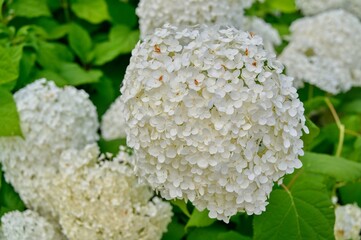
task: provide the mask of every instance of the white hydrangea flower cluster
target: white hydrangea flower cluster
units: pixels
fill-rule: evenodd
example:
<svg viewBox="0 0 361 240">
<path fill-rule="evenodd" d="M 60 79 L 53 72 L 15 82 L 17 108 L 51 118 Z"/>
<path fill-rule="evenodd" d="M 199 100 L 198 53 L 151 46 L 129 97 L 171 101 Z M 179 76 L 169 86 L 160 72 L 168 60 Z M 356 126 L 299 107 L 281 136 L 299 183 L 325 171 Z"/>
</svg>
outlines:
<svg viewBox="0 0 361 240">
<path fill-rule="evenodd" d="M 124 107 L 124 105 L 119 96 L 103 116 L 102 119 L 101 125 L 101 129 L 102 137 L 106 140 L 112 140 L 126 137 L 125 128 L 125 121 L 123 111 Z"/>
<path fill-rule="evenodd" d="M 273 52 L 275 52 L 274 47 L 275 46 L 280 45 L 282 41 L 280 36 L 277 30 L 273 28 L 270 24 L 266 22 L 262 19 L 257 17 L 246 17 L 244 21 L 244 28 L 243 30 L 247 31 L 254 32 L 259 35 L 263 38 L 263 43 L 266 50 Z"/>
<path fill-rule="evenodd" d="M 343 10 L 333 10 L 335 11 L 326 12 L 316 16 L 303 18 L 294 22 L 291 26 L 292 37 L 289 44 L 284 50 L 279 59 L 286 65 L 288 74 L 295 77 L 295 87 L 302 87 L 304 81 L 313 84 L 325 91 L 335 94 L 347 91 L 353 86 L 361 86 L 361 44 L 361 22 L 353 15 Z"/>
<path fill-rule="evenodd" d="M 143 184 L 139 184 L 130 166 L 129 154 L 122 152 L 114 159 L 110 161 L 104 156 L 99 156 L 99 148 L 95 145 L 88 145 L 82 151 L 74 150 L 70 150 L 63 152 L 60 161 L 60 175 L 56 176 L 54 182 L 54 188 L 52 188 L 53 203 L 56 205 L 59 212 L 60 224 L 69 240 L 76 240 L 80 239 L 93 240 L 127 239 L 132 240 L 152 240 L 161 239 L 162 234 L 166 231 L 167 226 L 171 219 L 172 213 L 170 204 L 156 197 L 152 198 L 153 194 L 149 186 Z"/>
<path fill-rule="evenodd" d="M 361 230 L 361 208 L 356 205 L 358 204 L 347 204 L 349 205 L 341 206 L 337 206 L 335 211 L 336 217 L 335 227 L 334 228 L 336 240 L 360 240 L 361 238 L 360 234 Z"/>
<path fill-rule="evenodd" d="M 361 18 L 361 1 L 359 0 L 316 0 L 318 1 L 312 0 L 296 0 L 296 4 L 299 9 L 306 15 L 312 15 L 316 14 L 330 10 L 341 9 L 343 9 Z"/>
<path fill-rule="evenodd" d="M 65 238 L 55 226 L 37 213 L 30 210 L 26 210 L 25 212 L 16 211 L 5 214 L 1 219 L 3 236 L 2 240 L 64 240 Z"/>
<path fill-rule="evenodd" d="M 37 210 L 45 216 L 52 212 L 47 200 L 48 196 L 46 190 L 49 186 L 54 174 L 56 174 L 58 167 L 58 160 L 63 150 L 70 148 L 82 148 L 89 143 L 95 142 L 98 138 L 97 130 L 98 124 L 96 109 L 89 99 L 87 93 L 72 87 L 66 87 L 63 89 L 56 87 L 54 83 L 42 79 L 28 85 L 14 94 L 14 98 L 18 109 L 21 127 L 24 137 L 4 137 L 0 138 L 0 159 L 5 175 L 6 180 L 11 183 L 29 208 Z"/>
<path fill-rule="evenodd" d="M 249 18 L 244 15 L 244 10 L 252 5 L 256 0 L 228 0 L 224 1 L 214 0 L 184 0 L 181 5 L 177 0 L 141 0 L 136 11 L 138 16 L 142 39 L 144 39 L 146 35 L 153 34 L 156 28 L 160 28 L 165 24 L 171 24 L 180 27 L 184 27 L 193 26 L 199 24 L 205 24 L 210 25 L 217 24 L 231 26 L 248 31 L 254 32 L 262 36 L 266 49 L 270 51 L 274 51 L 274 45 L 279 45 L 281 41 L 278 32 L 269 24 L 258 18 L 253 17 Z M 259 2 L 263 2 L 264 1 L 258 0 Z"/>
<path fill-rule="evenodd" d="M 302 128 L 306 131 L 303 105 L 292 85 L 292 79 L 282 74 L 283 66 L 263 49 L 262 40 L 259 36 L 237 30 L 231 27 L 200 27 L 181 29 L 169 25 L 160 29 L 137 45 L 133 52 L 121 90 L 127 126 L 126 130 L 128 143 L 134 149 L 137 172 L 144 179 L 166 199 L 181 199 L 190 200 L 199 210 L 208 209 L 210 217 L 228 222 L 229 217 L 240 211 L 245 211 L 249 214 L 261 214 L 267 204 L 267 199 L 275 182 L 302 165 L 298 157 L 303 154 Z"/>
</svg>

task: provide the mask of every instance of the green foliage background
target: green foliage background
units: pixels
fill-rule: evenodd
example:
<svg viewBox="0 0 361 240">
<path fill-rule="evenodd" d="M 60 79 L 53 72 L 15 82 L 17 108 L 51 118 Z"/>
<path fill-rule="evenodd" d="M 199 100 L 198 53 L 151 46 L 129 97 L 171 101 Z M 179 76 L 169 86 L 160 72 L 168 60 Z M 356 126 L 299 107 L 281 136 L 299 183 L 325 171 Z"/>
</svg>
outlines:
<svg viewBox="0 0 361 240">
<path fill-rule="evenodd" d="M 14 92 L 35 80 L 43 77 L 55 81 L 58 86 L 71 85 L 86 90 L 96 106 L 100 118 L 119 94 L 120 85 L 129 61 L 131 51 L 139 39 L 138 21 L 135 11 L 138 0 L 0 0 L 0 137 L 22 136 L 16 106 L 12 96 Z M 175 215 L 163 240 L 194 239 L 221 240 L 230 239 L 239 240 L 254 239 L 258 240 L 281 239 L 333 239 L 334 207 L 331 201 L 332 196 L 337 195 L 340 204 L 357 202 L 361 207 L 361 89 L 353 89 L 346 94 L 332 96 L 312 86 L 307 86 L 299 91 L 301 99 L 304 102 L 311 134 L 304 136 L 306 154 L 302 159 L 304 167 L 285 178 L 282 185 L 276 185 L 270 197 L 270 202 L 265 213 L 259 216 L 250 216 L 240 213 L 232 218 L 229 225 L 208 218 L 207 212 L 198 212 L 191 204 L 180 201 L 172 201 Z M 271 24 L 284 36 L 288 34 L 290 24 L 296 19 L 303 16 L 297 11 L 293 0 L 267 0 L 247 10 L 247 14 L 261 17 Z M 19 197 L 2 176 L 0 192 L 0 216 L 9 211 L 26 209 Z M 116 152 L 120 144 L 125 144 L 125 140 L 121 139 L 109 142 L 101 139 L 99 143 L 103 151 Z M 288 42 L 284 41 L 277 49 L 280 53 Z"/>
</svg>

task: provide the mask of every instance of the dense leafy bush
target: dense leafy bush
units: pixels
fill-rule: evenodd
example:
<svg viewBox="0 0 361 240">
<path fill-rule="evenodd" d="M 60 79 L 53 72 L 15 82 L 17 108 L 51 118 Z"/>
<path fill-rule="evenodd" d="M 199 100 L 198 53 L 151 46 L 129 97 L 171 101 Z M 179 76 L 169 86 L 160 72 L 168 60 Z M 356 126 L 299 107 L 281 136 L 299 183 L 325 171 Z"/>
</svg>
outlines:
<svg viewBox="0 0 361 240">
<path fill-rule="evenodd" d="M 37 79 L 44 78 L 54 81 L 58 87 L 73 86 L 88 93 L 97 110 L 99 120 L 120 94 L 119 90 L 133 49 L 140 38 L 138 19 L 136 15 L 138 0 L 0 0 L 0 138 L 0 149 L 6 145 L 1 142 L 15 136 L 24 137 L 20 125 L 15 93 Z M 356 204 L 361 208 L 361 88 L 341 85 L 339 88 L 349 92 L 332 95 L 306 82 L 298 91 L 300 99 L 304 104 L 307 127 L 311 132 L 303 136 L 305 154 L 300 159 L 304 166 L 273 186 L 265 212 L 258 216 L 239 213 L 231 218 L 228 224 L 208 217 L 208 211 L 198 211 L 190 202 L 186 203 L 180 200 L 171 200 L 174 215 L 163 240 L 187 239 L 192 240 L 200 239 L 219 240 L 231 239 L 238 240 L 254 239 L 258 240 L 269 239 L 334 239 L 335 209 L 337 205 Z M 266 0 L 254 4 L 245 11 L 245 15 L 258 17 L 273 25 L 282 37 L 282 43 L 275 48 L 279 55 L 293 38 L 288 37 L 292 22 L 303 17 L 301 11 L 297 10 L 294 0 Z M 13 210 L 26 211 L 26 206 L 1 173 L 0 204 L 0 217 Z M 110 132 L 106 140 L 101 138 L 98 142 L 101 152 L 117 154 L 120 145 L 126 145 L 126 139 L 113 139 Z M 306 57 L 313 57 L 315 53 L 307 47 L 305 53 Z M 356 68 L 360 65 L 356 51 L 354 59 Z M 342 61 L 352 52 L 343 52 Z M 308 81 L 318 86 L 317 79 Z M 361 25 L 352 27 L 361 32 Z M 352 51 L 353 46 L 349 45 L 345 49 Z M 351 21 L 357 21 L 357 17 L 351 17 Z M 120 116 L 114 113 L 109 118 Z M 300 46 L 306 42 L 300 40 Z"/>
</svg>

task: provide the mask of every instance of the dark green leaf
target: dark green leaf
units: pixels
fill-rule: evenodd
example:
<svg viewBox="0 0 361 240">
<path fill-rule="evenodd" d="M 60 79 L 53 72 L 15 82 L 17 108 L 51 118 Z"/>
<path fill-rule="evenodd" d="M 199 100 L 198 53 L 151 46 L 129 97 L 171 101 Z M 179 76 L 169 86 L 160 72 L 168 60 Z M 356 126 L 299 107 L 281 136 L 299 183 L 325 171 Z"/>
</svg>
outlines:
<svg viewBox="0 0 361 240">
<path fill-rule="evenodd" d="M 17 110 L 16 104 L 13 97 L 10 92 L 7 91 L 1 88 L 0 89 L 0 136 L 22 136 L 22 132 L 21 130 L 19 116 Z"/>
<path fill-rule="evenodd" d="M 187 240 L 204 240 L 202 239 L 209 240 L 219 240 L 218 238 L 218 234 L 227 232 L 227 230 L 224 226 L 220 225 L 216 225 L 216 226 L 207 227 L 197 228 L 193 229 L 189 234 L 187 238 Z"/>
<path fill-rule="evenodd" d="M 163 235 L 162 240 L 181 240 L 184 235 L 185 235 L 184 226 L 180 223 L 178 222 L 176 217 L 174 216 L 171 223 L 168 225 L 167 232 Z"/>
<path fill-rule="evenodd" d="M 304 133 L 303 137 L 302 135 L 302 140 L 304 141 L 304 145 L 307 150 L 309 146 L 310 146 L 313 140 L 319 135 L 320 131 L 320 130 L 310 119 L 306 117 L 306 126 L 307 126 L 309 130 L 309 134 Z"/>
<path fill-rule="evenodd" d="M 22 47 L 18 46 L 19 47 L 4 48 L 0 46 L 0 84 L 8 83 L 17 79 L 19 75 L 19 64 L 22 54 Z"/>
<path fill-rule="evenodd" d="M 46 33 L 46 38 L 49 39 L 53 40 L 54 39 L 58 39 L 63 37 L 68 33 L 69 25 L 61 25 L 56 21 L 54 19 L 45 17 L 40 17 L 42 18 L 37 18 L 34 23 L 38 26 L 42 28 Z"/>
<path fill-rule="evenodd" d="M 0 213 L 0 219 L 3 214 L 4 214 L 11 211 L 17 210 L 22 211 L 26 208 L 24 204 L 17 193 L 14 190 L 12 186 L 5 181 L 3 174 L 1 174 L 1 181 L 2 183 L 0 191 L 0 204 L 1 208 Z"/>
<path fill-rule="evenodd" d="M 118 154 L 120 145 L 121 146 L 126 146 L 126 142 L 125 139 L 119 139 L 108 141 L 105 140 L 101 138 L 98 142 L 99 146 L 101 150 L 101 152 L 106 153 L 106 152 L 111 153 L 115 155 Z"/>
<path fill-rule="evenodd" d="M 75 24 L 71 24 L 69 31 L 68 38 L 70 46 L 72 49 L 77 55 L 81 60 L 84 63 L 88 63 L 90 59 L 89 58 L 89 53 L 91 52 L 92 48 L 92 41 L 90 36 L 86 30 L 84 29 L 79 25 L 74 23 Z"/>
<path fill-rule="evenodd" d="M 334 239 L 333 233 L 334 219 L 334 211 L 331 199 L 323 184 L 309 180 L 299 181 L 292 187 L 291 191 L 281 190 L 274 190 L 271 194 L 267 210 L 261 215 L 255 216 L 254 221 L 255 240 L 277 240 L 281 239 L 294 240 L 300 240 L 323 239 L 325 240 Z"/>
<path fill-rule="evenodd" d="M 63 62 L 71 62 L 74 60 L 74 56 L 71 52 L 65 45 L 57 43 L 49 43 L 41 41 L 38 42 L 37 55 L 37 60 L 40 65 L 44 68 L 46 68 L 50 70 L 55 70 L 59 68 L 59 64 Z"/>
<path fill-rule="evenodd" d="M 120 0 L 107 0 L 108 10 L 111 20 L 114 24 L 119 24 L 126 25 L 130 27 L 132 27 L 136 26 L 137 22 L 137 17 L 135 11 L 135 7 L 127 3 L 119 1 Z"/>
<path fill-rule="evenodd" d="M 30 18 L 38 17 L 43 16 L 51 16 L 51 15 L 50 11 L 47 5 L 47 0 L 13 0 L 13 2 L 10 6 L 10 8 L 14 10 L 14 15 L 19 16 Z"/>
<path fill-rule="evenodd" d="M 90 23 L 97 24 L 109 19 L 109 17 L 106 2 L 105 0 L 70 0 L 71 4 L 71 8 L 76 15 L 80 18 L 84 19 L 90 22 Z"/>
<path fill-rule="evenodd" d="M 301 159 L 303 163 L 303 169 L 308 172 L 322 174 L 335 178 L 338 181 L 352 181 L 361 178 L 361 163 L 357 163 L 343 158 L 322 154 L 312 153 L 306 152 L 304 156 Z"/>
<path fill-rule="evenodd" d="M 216 239 L 221 240 L 251 240 L 251 238 L 247 237 L 244 236 L 234 231 L 228 231 L 230 232 L 222 233 L 218 234 L 218 238 Z"/>
<path fill-rule="evenodd" d="M 345 204 L 350 204 L 357 203 L 360 208 L 361 206 L 361 182 L 358 182 L 354 183 L 350 183 L 340 188 L 339 189 L 340 194 L 340 198 L 342 202 L 343 206 Z"/>
</svg>

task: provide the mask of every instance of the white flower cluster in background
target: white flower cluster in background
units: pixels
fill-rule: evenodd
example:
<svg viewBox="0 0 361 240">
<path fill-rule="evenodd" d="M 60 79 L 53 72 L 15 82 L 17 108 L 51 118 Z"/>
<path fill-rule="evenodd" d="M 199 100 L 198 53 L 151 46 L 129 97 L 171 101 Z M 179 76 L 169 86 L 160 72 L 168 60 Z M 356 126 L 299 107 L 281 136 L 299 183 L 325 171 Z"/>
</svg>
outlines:
<svg viewBox="0 0 361 240">
<path fill-rule="evenodd" d="M 58 161 L 62 151 L 69 148 L 82 148 L 89 143 L 95 142 L 98 138 L 97 132 L 98 126 L 97 113 L 94 105 L 90 101 L 86 92 L 72 87 L 66 87 L 63 89 L 56 87 L 54 83 L 42 79 L 28 85 L 14 94 L 15 101 L 18 109 L 20 119 L 20 123 L 24 138 L 18 137 L 0 137 L 0 159 L 5 175 L 5 179 L 13 185 L 15 189 L 20 195 L 22 199 L 29 208 L 37 210 L 42 214 L 47 215 L 53 212 L 47 201 L 47 193 L 46 189 L 51 185 L 50 183 L 58 168 Z"/>
<path fill-rule="evenodd" d="M 1 240 L 64 240 L 64 237 L 55 226 L 37 213 L 30 210 L 26 210 L 25 212 L 16 211 L 5 214 L 1 219 L 1 226 L 3 233 Z"/>
<path fill-rule="evenodd" d="M 141 0 L 136 12 L 139 18 L 139 21 L 141 36 L 144 39 L 146 35 L 154 33 L 155 29 L 161 27 L 165 24 L 171 24 L 180 27 L 186 27 L 201 24 L 205 24 L 210 25 L 217 24 L 233 26 L 239 29 L 255 32 L 263 37 L 266 48 L 271 51 L 274 45 L 280 44 L 280 38 L 278 32 L 270 25 L 260 19 L 254 17 L 249 19 L 244 14 L 244 10 L 252 5 L 257 0 L 227 0 L 223 1 L 215 0 L 183 0 L 181 4 L 176 0 Z"/>
<path fill-rule="evenodd" d="M 123 104 L 119 96 L 102 117 L 101 128 L 102 137 L 106 140 L 112 140 L 126 137 L 125 128 L 125 122 L 123 110 L 124 109 Z"/>
<path fill-rule="evenodd" d="M 346 10 L 355 15 L 361 18 L 361 1 L 359 0 L 306 0 L 296 0 L 296 4 L 299 9 L 306 15 L 312 15 L 320 13 L 326 11 L 334 9 L 342 9 Z"/>
<path fill-rule="evenodd" d="M 299 99 L 295 89 L 292 85 L 292 78 L 282 75 L 283 67 L 272 55 L 268 55 L 262 45 L 262 40 L 259 36 L 244 32 L 231 27 L 210 27 L 206 26 L 182 29 L 168 25 L 160 29 L 137 45 L 133 52 L 121 90 L 127 126 L 126 130 L 128 145 L 134 149 L 135 158 L 138 174 L 167 199 L 181 199 L 190 200 L 199 210 L 208 209 L 210 217 L 228 222 L 229 217 L 240 211 L 245 211 L 249 214 L 259 214 L 263 212 L 275 181 L 301 167 L 302 163 L 298 158 L 303 152 L 302 129 L 306 130 L 303 104 Z"/>
<path fill-rule="evenodd" d="M 341 206 L 337 206 L 335 211 L 336 217 L 335 227 L 334 228 L 336 240 L 360 240 L 361 238 L 360 234 L 361 230 L 361 208 L 356 205 L 358 204 L 347 204 L 349 205 Z"/>
<path fill-rule="evenodd" d="M 130 157 L 127 153 L 122 152 L 114 159 L 110 161 L 104 156 L 99 156 L 99 148 L 95 145 L 88 145 L 82 151 L 74 150 L 69 150 L 64 152 L 60 160 L 60 175 L 56 176 L 54 180 L 54 186 L 51 190 L 54 199 L 53 203 L 56 205 L 59 212 L 60 224 L 65 235 L 71 240 L 76 240 L 80 239 L 93 240 L 123 239 L 132 240 L 154 240 L 161 239 L 162 234 L 166 231 L 168 223 L 170 222 L 172 214 L 170 204 L 163 201 L 156 197 L 152 198 L 153 194 L 149 186 L 143 184 L 139 184 L 130 166 L 131 162 Z"/>
<path fill-rule="evenodd" d="M 280 57 L 280 59 L 286 66 L 288 74 L 295 77 L 295 87 L 303 87 L 303 81 L 315 85 L 325 91 L 335 94 L 347 91 L 353 86 L 361 86 L 361 22 L 353 15 L 343 10 L 333 10 L 335 11 L 326 12 L 316 16 L 303 18 L 294 22 L 291 26 L 292 33 L 289 45 L 286 47 Z"/>
</svg>

